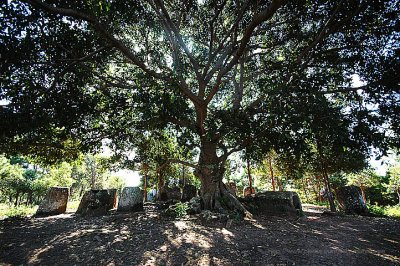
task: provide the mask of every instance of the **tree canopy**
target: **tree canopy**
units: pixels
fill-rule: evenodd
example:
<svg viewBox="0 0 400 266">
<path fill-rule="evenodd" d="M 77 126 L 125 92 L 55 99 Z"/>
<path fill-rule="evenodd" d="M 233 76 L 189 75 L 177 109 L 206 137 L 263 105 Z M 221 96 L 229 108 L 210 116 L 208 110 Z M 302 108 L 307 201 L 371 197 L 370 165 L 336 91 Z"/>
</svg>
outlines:
<svg viewBox="0 0 400 266">
<path fill-rule="evenodd" d="M 2 56 L 0 98 L 10 102 L 1 109 L 1 151 L 9 153 L 18 150 L 50 157 L 72 155 L 77 150 L 87 150 L 99 145 L 106 138 L 116 145 L 127 141 L 133 143 L 138 136 L 167 129 L 175 134 L 180 145 L 199 151 L 195 174 L 201 179 L 205 208 L 216 208 L 219 196 L 226 196 L 235 204 L 221 181 L 228 156 L 245 148 L 265 154 L 272 149 L 287 154 L 307 154 L 315 144 L 320 146 L 320 154 L 332 151 L 342 155 L 337 161 L 347 161 L 348 155 L 361 154 L 367 155 L 371 146 L 379 147 L 383 152 L 389 147 L 399 145 L 399 77 L 396 73 L 399 68 L 399 0 L 377 1 L 286 1 L 282 0 L 260 1 L 209 0 L 83 1 L 79 3 L 59 0 L 21 0 L 1 4 L 0 37 L 0 51 Z M 358 78 L 363 82 L 354 87 L 354 78 Z"/>
</svg>

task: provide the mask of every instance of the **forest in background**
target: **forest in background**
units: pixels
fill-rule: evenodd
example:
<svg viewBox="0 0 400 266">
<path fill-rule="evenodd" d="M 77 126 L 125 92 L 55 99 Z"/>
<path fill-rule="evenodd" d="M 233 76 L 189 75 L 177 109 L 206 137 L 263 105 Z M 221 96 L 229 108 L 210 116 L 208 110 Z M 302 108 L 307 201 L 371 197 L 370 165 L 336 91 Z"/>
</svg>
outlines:
<svg viewBox="0 0 400 266">
<path fill-rule="evenodd" d="M 85 191 L 89 189 L 98 189 L 115 188 L 120 193 L 125 184 L 124 178 L 112 174 L 113 170 L 117 167 L 110 157 L 88 154 L 82 155 L 73 161 L 49 165 L 42 165 L 27 157 L 12 157 L 0 156 L 0 217 L 32 215 L 50 187 L 59 186 L 70 188 L 69 211 L 75 211 Z M 237 188 L 238 196 L 243 196 L 244 189 L 250 186 L 254 187 L 256 193 L 264 191 L 294 191 L 298 193 L 303 203 L 315 204 L 329 207 L 326 185 L 319 173 L 304 169 L 295 171 L 286 169 L 275 152 L 271 152 L 262 162 L 251 162 L 238 156 L 228 161 L 227 170 L 223 180 L 227 184 L 234 182 Z M 379 175 L 371 168 L 366 168 L 360 171 L 347 173 L 339 172 L 332 174 L 330 178 L 333 194 L 338 187 L 352 185 L 359 187 L 371 214 L 382 216 L 400 217 L 400 158 L 396 157 L 395 162 L 390 165 L 385 175 Z M 200 189 L 200 183 L 194 175 L 192 170 L 184 165 L 170 163 L 161 167 L 155 163 L 147 171 L 147 181 L 146 188 L 148 193 L 154 190 L 159 191 L 160 177 L 164 179 L 163 185 L 169 187 L 179 186 L 182 190 L 184 185 L 191 184 Z M 140 187 L 144 190 L 144 173 L 142 169 Z M 151 197 L 148 201 L 155 201 L 157 197 Z"/>
</svg>

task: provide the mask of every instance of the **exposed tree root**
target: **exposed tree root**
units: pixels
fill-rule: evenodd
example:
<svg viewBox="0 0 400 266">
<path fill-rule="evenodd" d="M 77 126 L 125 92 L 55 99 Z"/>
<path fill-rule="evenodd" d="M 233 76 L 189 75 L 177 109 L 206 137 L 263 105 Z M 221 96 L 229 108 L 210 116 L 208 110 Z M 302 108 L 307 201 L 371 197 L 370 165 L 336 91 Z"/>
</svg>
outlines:
<svg viewBox="0 0 400 266">
<path fill-rule="evenodd" d="M 202 208 L 212 210 L 219 212 L 236 211 L 243 214 L 246 218 L 252 218 L 252 215 L 243 205 L 237 198 L 237 197 L 230 192 L 221 180 L 218 185 L 215 186 L 213 190 L 202 194 Z"/>
<path fill-rule="evenodd" d="M 253 217 L 252 215 L 243 205 L 237 198 L 237 197 L 232 194 L 231 194 L 229 190 L 225 189 L 224 193 L 223 191 L 223 196 L 225 196 L 230 202 L 230 203 L 234 208 L 234 209 L 238 210 L 243 213 L 245 217 L 252 219 Z"/>
</svg>

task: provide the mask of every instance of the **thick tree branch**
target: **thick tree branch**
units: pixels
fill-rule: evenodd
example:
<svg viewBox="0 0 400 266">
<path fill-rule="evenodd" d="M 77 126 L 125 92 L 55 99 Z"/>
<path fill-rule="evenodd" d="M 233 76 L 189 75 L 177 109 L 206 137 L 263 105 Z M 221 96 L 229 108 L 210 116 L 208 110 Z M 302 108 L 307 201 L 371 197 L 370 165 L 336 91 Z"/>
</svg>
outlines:
<svg viewBox="0 0 400 266">
<path fill-rule="evenodd" d="M 170 30 L 173 32 L 180 46 L 188 57 L 193 67 L 196 74 L 196 76 L 199 81 L 203 80 L 202 75 L 201 77 L 199 65 L 198 63 L 184 42 L 178 28 L 176 27 L 164 5 L 162 0 L 155 0 L 155 4 L 161 9 L 163 17 Z"/>
<path fill-rule="evenodd" d="M 241 40 L 239 46 L 234 53 L 233 57 L 226 67 L 225 67 L 219 71 L 216 81 L 214 86 L 206 98 L 206 103 L 210 102 L 218 91 L 220 87 L 221 82 L 224 75 L 231 70 L 233 66 L 237 63 L 241 56 L 243 55 L 256 27 L 265 21 L 273 17 L 277 10 L 286 3 L 286 0 L 273 0 L 271 4 L 267 8 L 255 15 L 254 15 L 252 20 L 246 28 L 244 32 Z"/>
<path fill-rule="evenodd" d="M 107 31 L 103 25 L 98 22 L 95 18 L 84 13 L 76 10 L 64 8 L 55 7 L 36 0 L 20 0 L 23 2 L 30 4 L 35 7 L 42 9 L 50 13 L 68 16 L 81 20 L 89 22 L 94 28 L 94 29 L 104 37 L 115 47 L 129 59 L 137 66 L 141 68 L 146 73 L 158 79 L 162 79 L 167 81 L 171 81 L 169 77 L 165 76 L 150 69 L 140 60 L 136 56 L 128 47 L 119 40 L 114 37 L 111 33 Z"/>
<path fill-rule="evenodd" d="M 322 92 L 324 94 L 344 93 L 350 92 L 354 92 L 360 90 L 365 90 L 369 88 L 373 85 L 376 83 L 374 83 L 366 85 L 357 87 L 339 87 L 339 88 L 334 90 L 330 90 Z"/>
<path fill-rule="evenodd" d="M 236 82 L 236 77 L 234 77 L 234 81 L 235 91 L 233 99 L 233 104 L 232 110 L 235 111 L 239 109 L 241 105 L 242 97 L 243 99 L 244 83 L 244 63 L 245 59 L 243 57 L 240 61 L 240 62 L 239 83 Z"/>
<path fill-rule="evenodd" d="M 211 19 L 210 26 L 210 33 L 209 50 L 209 54 L 207 62 L 205 67 L 203 71 L 203 76 L 206 77 L 208 71 L 210 66 L 213 59 L 213 51 L 215 39 L 215 31 L 214 26 L 219 16 L 223 10 L 227 2 L 227 0 L 224 0 L 221 4 L 216 7 L 216 10 L 212 20 Z M 220 47 L 222 47 L 221 44 Z"/>
<path fill-rule="evenodd" d="M 237 32 L 239 24 L 243 17 L 251 1 L 247 1 L 241 8 L 238 13 L 237 17 L 234 24 L 231 27 L 225 34 L 219 43 L 218 47 L 213 51 L 209 50 L 209 55 L 208 62 L 204 70 L 204 75 L 207 83 L 212 77 L 221 67 L 216 67 L 212 68 L 210 72 L 206 74 L 210 67 L 211 62 L 213 62 L 219 53 L 223 52 L 219 59 L 217 59 L 217 62 L 223 62 L 228 54 L 231 49 L 232 48 L 226 49 L 228 39 L 231 38 L 231 44 L 227 47 L 232 47 L 235 46 Z"/>
<path fill-rule="evenodd" d="M 335 10 L 333 11 L 331 15 L 328 19 L 324 24 L 322 28 L 316 38 L 300 53 L 296 60 L 296 64 L 299 64 L 304 57 L 327 35 L 329 34 L 328 26 L 331 24 L 339 10 L 343 2 L 343 0 L 341 0 L 336 6 Z"/>
<path fill-rule="evenodd" d="M 89 15 L 79 11 L 71 9 L 55 7 L 37 0 L 20 0 L 24 2 L 53 14 L 55 14 L 72 17 L 76 19 L 85 21 L 91 24 L 95 30 L 97 32 L 107 39 L 110 44 L 117 49 L 135 65 L 151 76 L 157 79 L 166 81 L 170 83 L 174 83 L 174 79 L 170 77 L 173 75 L 164 75 L 153 70 L 148 68 L 146 64 L 142 61 L 121 41 L 116 38 L 100 23 L 93 17 Z M 191 100 L 194 102 L 198 102 L 198 97 L 189 89 L 185 86 L 180 86 L 181 91 Z"/>
</svg>

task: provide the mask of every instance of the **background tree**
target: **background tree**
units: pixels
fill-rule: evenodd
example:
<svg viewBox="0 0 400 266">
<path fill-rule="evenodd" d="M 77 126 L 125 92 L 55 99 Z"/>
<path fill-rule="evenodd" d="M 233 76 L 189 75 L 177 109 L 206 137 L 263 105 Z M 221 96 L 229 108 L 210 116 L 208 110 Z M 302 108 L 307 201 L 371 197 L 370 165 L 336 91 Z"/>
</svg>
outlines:
<svg viewBox="0 0 400 266">
<path fill-rule="evenodd" d="M 390 167 L 388 172 L 390 177 L 389 180 L 388 189 L 390 192 L 394 192 L 397 194 L 399 201 L 399 206 L 400 204 L 400 162 L 399 158 L 397 158 L 396 163 Z"/>
<path fill-rule="evenodd" d="M 47 174 L 52 181 L 52 186 L 57 186 L 70 187 L 74 182 L 74 181 L 71 176 L 72 172 L 72 167 L 69 163 L 65 162 L 60 163 L 62 164 L 51 166 L 48 173 L 49 174 Z"/>
<path fill-rule="evenodd" d="M 43 187 L 40 181 L 43 177 L 43 173 L 37 170 L 28 167 L 32 166 L 26 158 L 20 157 L 11 157 L 10 159 L 4 156 L 0 156 L 0 202 L 9 202 L 9 204 L 14 204 L 14 206 L 18 206 L 22 203 L 29 205 L 37 203 L 43 194 L 43 189 L 47 191 L 47 187 Z"/>
<path fill-rule="evenodd" d="M 108 186 L 109 188 L 113 188 L 117 189 L 119 196 L 122 191 L 122 190 L 125 186 L 125 182 L 124 178 L 121 177 L 116 175 L 112 175 L 108 178 L 107 183 L 108 181 Z"/>
<path fill-rule="evenodd" d="M 19 202 L 20 192 L 22 185 L 24 182 L 23 172 L 24 173 L 23 169 L 20 165 L 16 164 L 11 164 L 9 159 L 1 155 L 0 160 L 0 169 L 1 191 L 2 197 L 8 198 L 8 200 L 11 204 L 14 198 L 15 204 L 16 207 Z"/>
<path fill-rule="evenodd" d="M 180 146 L 172 132 L 166 130 L 159 132 L 147 132 L 137 131 L 130 133 L 136 138 L 133 140 L 126 140 L 113 143 L 113 149 L 118 151 L 116 156 L 123 160 L 122 164 L 129 168 L 141 171 L 144 179 L 143 164 L 147 164 L 147 188 L 156 188 L 158 192 L 157 198 L 166 186 L 174 184 L 177 186 L 184 182 L 189 183 L 193 178 L 191 169 L 187 169 L 187 165 L 192 165 L 191 161 L 193 157 L 193 153 L 185 146 Z M 122 154 L 126 151 L 126 147 L 131 147 L 135 154 L 135 157 L 131 159 Z M 142 180 L 142 185 L 144 185 L 144 180 Z"/>
<path fill-rule="evenodd" d="M 83 158 L 83 167 L 85 175 L 85 176 L 89 178 L 89 181 L 90 189 L 102 189 L 104 188 L 104 184 L 108 176 L 107 162 L 107 158 L 98 155 L 86 154 L 85 154 Z"/>
<path fill-rule="evenodd" d="M 365 192 L 366 188 L 371 187 L 377 185 L 379 181 L 378 177 L 375 172 L 371 169 L 366 169 L 362 171 L 357 173 L 349 174 L 347 177 L 349 186 L 350 185 L 354 185 L 360 187 L 362 195 L 363 198 L 365 203 L 367 203 L 366 193 Z"/>
</svg>

